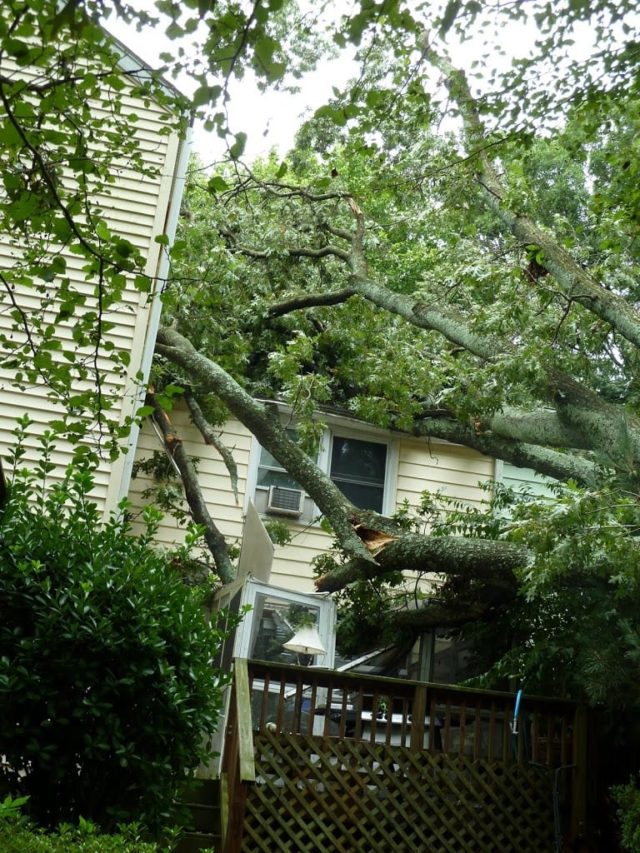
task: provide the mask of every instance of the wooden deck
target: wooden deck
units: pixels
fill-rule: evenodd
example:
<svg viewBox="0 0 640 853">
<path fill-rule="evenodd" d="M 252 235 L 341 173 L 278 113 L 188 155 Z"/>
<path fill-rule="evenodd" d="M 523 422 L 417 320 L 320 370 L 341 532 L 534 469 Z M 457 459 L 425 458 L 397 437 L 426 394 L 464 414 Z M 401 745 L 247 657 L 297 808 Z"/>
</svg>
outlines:
<svg viewBox="0 0 640 853">
<path fill-rule="evenodd" d="M 559 851 L 584 833 L 586 802 L 586 709 L 572 702 L 524 696 L 517 734 L 511 733 L 514 695 L 258 662 L 237 660 L 223 763 L 223 835 L 225 852 L 246 851 L 336 851 L 369 853 L 395 851 L 535 853 Z"/>
</svg>

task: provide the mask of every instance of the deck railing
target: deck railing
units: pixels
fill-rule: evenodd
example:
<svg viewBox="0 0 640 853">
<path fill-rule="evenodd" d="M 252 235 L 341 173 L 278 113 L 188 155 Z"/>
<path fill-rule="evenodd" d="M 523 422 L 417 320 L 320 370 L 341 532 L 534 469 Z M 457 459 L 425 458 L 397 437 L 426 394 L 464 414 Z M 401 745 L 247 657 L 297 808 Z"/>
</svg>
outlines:
<svg viewBox="0 0 640 853">
<path fill-rule="evenodd" d="M 515 698 L 513 694 L 277 664 L 269 662 L 237 660 L 223 767 L 236 820 L 242 822 L 242 784 L 256 777 L 253 765 L 253 733 L 285 734 L 402 747 L 414 753 L 444 754 L 510 765 L 534 765 L 564 773 L 566 790 L 570 792 L 571 836 L 579 835 L 585 815 L 586 765 L 586 724 L 584 708 L 571 701 L 524 695 L 518 719 L 514 720 Z M 240 830 L 238 823 L 228 836 L 227 850 L 234 850 L 232 835 Z"/>
</svg>

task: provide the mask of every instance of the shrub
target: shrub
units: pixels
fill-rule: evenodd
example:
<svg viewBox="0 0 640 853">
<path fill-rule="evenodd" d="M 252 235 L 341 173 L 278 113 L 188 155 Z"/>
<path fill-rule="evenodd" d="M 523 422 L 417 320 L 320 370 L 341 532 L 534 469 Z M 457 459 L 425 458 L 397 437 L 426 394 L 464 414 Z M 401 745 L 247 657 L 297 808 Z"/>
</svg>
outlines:
<svg viewBox="0 0 640 853">
<path fill-rule="evenodd" d="M 21 446 L 14 452 L 14 473 L 10 496 L 0 520 L 0 751 L 0 788 L 29 797 L 28 813 L 38 824 L 52 827 L 63 821 L 76 822 L 81 815 L 108 829 L 120 821 L 142 821 L 153 830 L 171 820 L 173 795 L 187 771 L 197 765 L 205 749 L 203 734 L 213 732 L 220 712 L 223 676 L 212 664 L 223 634 L 205 620 L 201 593 L 184 585 L 169 559 L 150 544 L 157 518 L 149 513 L 146 534 L 135 538 L 121 516 L 102 522 L 97 507 L 87 496 L 93 485 L 91 464 L 81 456 L 67 471 L 62 482 L 46 485 L 52 470 L 50 436 L 46 437 L 43 458 L 34 471 L 16 470 Z"/>
<path fill-rule="evenodd" d="M 617 786 L 611 789 L 613 798 L 617 805 L 617 813 L 621 829 L 621 843 L 622 849 L 631 853 L 640 853 L 640 789 L 637 784 L 637 780 L 632 777 L 628 784 Z"/>
<path fill-rule="evenodd" d="M 141 841 L 137 825 L 121 826 L 118 833 L 111 835 L 101 834 L 92 823 L 82 821 L 78 827 L 64 826 L 51 834 L 24 824 L 7 821 L 0 821 L 0 852 L 5 853 L 158 853 L 157 844 Z"/>
</svg>

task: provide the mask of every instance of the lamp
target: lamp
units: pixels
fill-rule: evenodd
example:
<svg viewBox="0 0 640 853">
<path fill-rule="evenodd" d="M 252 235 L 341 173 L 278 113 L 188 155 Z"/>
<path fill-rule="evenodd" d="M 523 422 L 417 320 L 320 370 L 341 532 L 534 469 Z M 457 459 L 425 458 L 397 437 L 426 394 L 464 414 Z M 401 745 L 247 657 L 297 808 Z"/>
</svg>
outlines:
<svg viewBox="0 0 640 853">
<path fill-rule="evenodd" d="M 303 661 L 303 665 L 309 665 L 312 658 L 316 655 L 322 655 L 326 654 L 326 649 L 322 642 L 317 626 L 302 625 L 287 642 L 283 643 L 283 648 L 309 658 L 307 661 Z"/>
</svg>

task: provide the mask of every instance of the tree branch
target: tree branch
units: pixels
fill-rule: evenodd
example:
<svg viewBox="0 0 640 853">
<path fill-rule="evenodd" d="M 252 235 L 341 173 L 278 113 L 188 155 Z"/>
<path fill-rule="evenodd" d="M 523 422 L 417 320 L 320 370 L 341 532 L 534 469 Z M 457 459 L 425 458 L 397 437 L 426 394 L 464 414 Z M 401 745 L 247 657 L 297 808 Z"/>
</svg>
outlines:
<svg viewBox="0 0 640 853">
<path fill-rule="evenodd" d="M 162 326 L 157 337 L 156 351 L 187 372 L 189 376 L 197 380 L 208 390 L 220 397 L 231 411 L 273 455 L 287 471 L 293 471 L 296 479 L 312 498 L 327 518 L 345 550 L 366 563 L 373 563 L 373 559 L 354 530 L 352 519 L 357 516 L 357 511 L 334 484 L 286 433 L 278 420 L 271 415 L 267 407 L 250 396 L 230 375 L 214 362 L 197 352 L 191 343 L 176 331 Z"/>
<path fill-rule="evenodd" d="M 421 437 L 442 439 L 474 449 L 483 454 L 497 459 L 501 459 L 519 467 L 531 468 L 541 474 L 564 482 L 571 480 L 588 487 L 596 485 L 597 479 L 596 465 L 589 459 L 572 453 L 564 453 L 521 441 L 491 432 L 478 432 L 473 428 L 454 420 L 439 418 L 426 418 L 416 422 L 413 428 L 413 434 Z"/>
<path fill-rule="evenodd" d="M 287 248 L 285 251 L 287 255 L 293 258 L 303 258 L 320 259 L 326 257 L 336 257 L 345 261 L 349 261 L 350 257 L 349 253 L 338 247 L 329 244 L 318 248 Z M 267 251 L 254 249 L 244 246 L 239 246 L 234 249 L 238 253 L 257 260 L 268 260 L 273 257 L 273 253 Z"/>
<path fill-rule="evenodd" d="M 163 435 L 165 446 L 179 469 L 187 502 L 194 522 L 204 527 L 205 532 L 204 537 L 216 565 L 216 569 L 223 583 L 229 583 L 235 576 L 235 569 L 229 556 L 226 540 L 209 514 L 193 463 L 186 452 L 183 443 L 176 433 L 167 414 L 152 393 L 147 393 L 147 404 L 153 406 L 154 412 L 153 416 Z"/>
<path fill-rule="evenodd" d="M 421 633 L 435 628 L 442 629 L 456 628 L 481 619 L 493 611 L 492 606 L 479 604 L 460 607 L 449 606 L 440 602 L 432 600 L 415 609 L 404 609 L 389 613 L 385 621 L 385 626 L 393 627 L 399 630 L 409 630 L 416 633 Z"/>
<path fill-rule="evenodd" d="M 500 540 L 469 539 L 460 537 L 433 537 L 414 534 L 403 534 L 377 549 L 375 563 L 353 560 L 317 579 L 315 583 L 318 592 L 334 592 L 356 581 L 375 577 L 397 570 L 461 575 L 472 578 L 512 577 L 514 570 L 527 565 L 531 558 L 529 551 L 512 543 Z"/>
<path fill-rule="evenodd" d="M 347 288 L 333 293 L 301 295 L 295 296 L 287 300 L 272 306 L 268 309 L 268 317 L 279 317 L 295 311 L 313 307 L 330 306 L 339 304 L 344 302 L 351 298 L 356 293 L 352 288 Z"/>
<path fill-rule="evenodd" d="M 603 287 L 585 271 L 561 245 L 554 236 L 527 216 L 510 208 L 507 198 L 507 192 L 486 153 L 486 134 L 464 72 L 454 68 L 446 58 L 429 49 L 427 54 L 431 62 L 446 75 L 446 86 L 462 113 L 467 148 L 478 151 L 477 160 L 480 168 L 477 177 L 479 184 L 484 188 L 486 201 L 516 238 L 524 243 L 539 246 L 542 251 L 541 265 L 553 275 L 566 297 L 581 304 L 584 308 L 608 323 L 635 346 L 640 347 L 640 314 L 623 298 Z"/>
<path fill-rule="evenodd" d="M 206 419 L 197 401 L 191 392 L 187 391 L 183 395 L 190 412 L 192 421 L 201 434 L 206 444 L 213 446 L 219 453 L 228 471 L 236 504 L 239 504 L 238 481 L 238 474 L 237 467 L 233 455 L 220 439 L 213 428 Z"/>
</svg>

